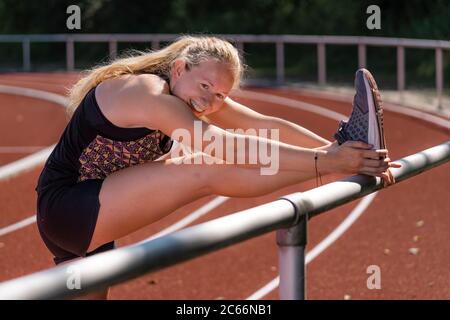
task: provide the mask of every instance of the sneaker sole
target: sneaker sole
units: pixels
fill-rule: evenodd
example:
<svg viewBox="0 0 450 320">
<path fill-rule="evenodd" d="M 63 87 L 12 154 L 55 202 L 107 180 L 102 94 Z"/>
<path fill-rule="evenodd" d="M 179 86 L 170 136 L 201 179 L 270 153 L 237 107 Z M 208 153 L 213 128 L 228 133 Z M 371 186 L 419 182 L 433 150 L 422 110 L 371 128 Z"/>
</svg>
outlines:
<svg viewBox="0 0 450 320">
<path fill-rule="evenodd" d="M 383 113 L 382 100 L 376 82 L 371 73 L 367 70 L 363 69 L 364 76 L 366 82 L 366 78 L 372 92 L 371 97 L 372 95 L 373 102 L 375 109 L 377 123 L 379 131 L 379 135 L 380 147 L 382 149 L 386 149 L 387 147 L 384 133 L 383 120 Z M 388 168 L 387 172 L 393 185 L 397 181 L 392 173 Z M 383 178 L 383 183 L 384 187 L 388 187 L 387 183 Z M 386 157 L 379 157 L 380 160 Z"/>
<path fill-rule="evenodd" d="M 369 141 L 369 143 L 373 144 L 376 149 L 386 149 L 386 143 L 384 134 L 383 121 L 383 115 L 382 100 L 375 80 L 370 72 L 366 69 L 362 69 L 364 75 L 364 79 L 366 86 L 366 91 L 368 99 L 369 107 L 369 138 L 373 136 L 374 142 Z M 378 134 L 375 134 L 375 126 L 378 130 Z M 372 99 L 368 98 L 372 96 Z"/>
</svg>

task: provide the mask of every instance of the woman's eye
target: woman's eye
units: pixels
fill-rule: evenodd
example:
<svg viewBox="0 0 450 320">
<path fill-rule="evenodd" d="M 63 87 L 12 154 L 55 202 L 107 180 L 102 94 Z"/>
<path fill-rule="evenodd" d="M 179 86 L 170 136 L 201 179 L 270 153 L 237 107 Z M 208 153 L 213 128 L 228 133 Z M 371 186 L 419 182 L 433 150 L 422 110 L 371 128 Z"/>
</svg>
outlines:
<svg viewBox="0 0 450 320">
<path fill-rule="evenodd" d="M 201 84 L 201 85 L 203 89 L 207 89 L 210 87 L 206 84 Z"/>
<path fill-rule="evenodd" d="M 221 100 L 224 100 L 225 97 L 223 95 L 219 94 L 215 95 Z"/>
</svg>

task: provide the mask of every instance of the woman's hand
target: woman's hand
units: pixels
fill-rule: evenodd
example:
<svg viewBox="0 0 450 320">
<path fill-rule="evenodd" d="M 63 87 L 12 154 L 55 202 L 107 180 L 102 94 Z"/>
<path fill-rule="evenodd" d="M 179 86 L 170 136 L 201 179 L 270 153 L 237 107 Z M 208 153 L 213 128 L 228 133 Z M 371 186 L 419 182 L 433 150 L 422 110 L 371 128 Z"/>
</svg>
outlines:
<svg viewBox="0 0 450 320">
<path fill-rule="evenodd" d="M 390 167 L 397 168 L 401 167 L 401 164 L 392 163 L 390 158 L 388 156 L 388 150 L 386 149 L 373 150 L 371 145 L 358 141 L 348 141 L 339 146 L 336 142 L 321 148 L 326 152 L 331 161 L 331 167 L 334 172 L 353 174 L 364 174 L 372 176 L 377 176 L 383 179 L 385 187 L 396 182 L 392 174 L 389 170 Z"/>
</svg>

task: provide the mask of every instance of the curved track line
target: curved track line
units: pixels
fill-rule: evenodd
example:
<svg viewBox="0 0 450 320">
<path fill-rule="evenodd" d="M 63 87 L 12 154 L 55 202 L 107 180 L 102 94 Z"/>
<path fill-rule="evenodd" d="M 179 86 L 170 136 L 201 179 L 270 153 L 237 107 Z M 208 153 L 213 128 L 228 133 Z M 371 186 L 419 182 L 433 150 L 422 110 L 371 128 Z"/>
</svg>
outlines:
<svg viewBox="0 0 450 320">
<path fill-rule="evenodd" d="M 6 180 L 21 174 L 29 171 L 44 163 L 47 159 L 56 145 L 55 144 L 42 150 L 0 167 L 0 181 Z"/>
<path fill-rule="evenodd" d="M 269 102 L 286 106 L 312 113 L 318 114 L 331 119 L 338 121 L 342 120 L 348 117 L 342 114 L 325 108 L 320 106 L 296 100 L 265 93 L 256 92 L 247 90 L 243 91 L 240 90 L 232 93 L 232 95 L 242 98 L 247 98 L 252 100 L 256 100 L 264 102 Z"/>
<path fill-rule="evenodd" d="M 53 145 L 31 155 L 3 166 L 0 167 L 0 181 L 4 180 L 31 170 L 44 163 L 52 151 L 56 144 Z M 68 104 L 68 99 L 61 95 L 40 90 L 6 85 L 0 85 L 0 93 L 10 94 L 24 96 L 49 101 L 66 108 Z"/>
<path fill-rule="evenodd" d="M 0 236 L 2 236 L 20 229 L 36 222 L 36 215 L 31 216 L 23 220 L 8 226 L 0 229 Z"/>
<path fill-rule="evenodd" d="M 47 147 L 48 146 L 0 146 L 0 153 L 5 154 L 9 154 L 26 153 L 30 154 L 28 153 L 36 152 L 43 149 Z"/>
<path fill-rule="evenodd" d="M 64 107 L 68 107 L 68 100 L 65 96 L 45 91 L 27 88 L 21 87 L 12 86 L 4 85 L 0 85 L 0 93 L 10 94 L 30 97 L 44 100 L 52 102 Z"/>
<path fill-rule="evenodd" d="M 313 260 L 324 251 L 348 230 L 353 223 L 358 219 L 367 208 L 374 199 L 378 192 L 375 192 L 364 197 L 345 219 L 345 220 L 317 245 L 310 251 L 307 254 L 305 258 L 305 263 L 306 265 Z M 265 296 L 278 287 L 279 283 L 279 277 L 276 277 L 260 289 L 248 297 L 246 300 L 258 300 Z"/>
<path fill-rule="evenodd" d="M 382 108 L 388 111 L 405 115 L 422 120 L 432 123 L 444 128 L 450 129 L 450 121 L 446 119 L 444 114 L 440 117 L 432 114 L 425 111 L 419 110 L 417 108 L 405 106 L 395 103 L 385 101 Z M 341 102 L 352 103 L 353 97 L 348 95 L 344 95 L 339 93 L 335 93 L 323 92 L 311 89 L 303 90 L 294 90 L 288 88 L 288 90 L 294 91 L 300 95 L 303 95 L 316 98 L 324 98 L 332 100 Z"/>
</svg>

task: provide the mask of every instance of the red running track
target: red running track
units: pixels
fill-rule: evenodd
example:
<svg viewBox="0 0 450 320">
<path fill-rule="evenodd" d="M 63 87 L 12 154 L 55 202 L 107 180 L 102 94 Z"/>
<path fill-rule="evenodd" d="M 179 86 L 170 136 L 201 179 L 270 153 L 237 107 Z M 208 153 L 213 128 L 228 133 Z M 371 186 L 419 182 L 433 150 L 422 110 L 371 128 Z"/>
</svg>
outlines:
<svg viewBox="0 0 450 320">
<path fill-rule="evenodd" d="M 450 299 L 450 244 L 449 240 L 450 220 L 450 201 L 448 196 L 450 187 L 450 169 L 446 164 L 385 190 L 380 191 L 364 213 L 347 232 L 307 266 L 307 299 L 343 299 L 347 295 L 353 299 Z M 139 278 L 112 288 L 111 299 L 245 299 L 277 276 L 278 262 L 275 234 L 271 233 L 216 252 Z M 38 99 L 0 93 L 1 123 L 1 146 L 47 146 L 57 142 L 67 122 L 63 107 Z M 52 258 L 39 237 L 36 225 L 34 224 L 0 237 L 0 282 L 9 279 L 52 267 Z M 450 132 L 424 121 L 385 111 L 385 125 L 391 158 L 397 159 L 449 140 Z M 35 213 L 36 194 L 34 190 L 41 167 L 0 183 L 0 199 L 2 206 L 0 229 L 29 217 Z M 330 140 L 337 126 L 336 121 L 308 112 L 289 108 L 283 105 L 240 98 L 238 100 L 260 112 L 292 120 Z M 78 78 L 77 74 L 40 74 L 0 74 L 0 84 L 31 88 L 62 94 Z M 276 199 L 281 195 L 310 189 L 315 186 L 315 181 L 308 181 L 261 197 L 245 199 L 231 199 L 192 224 L 196 224 Z M 313 248 L 346 218 L 359 201 L 357 200 L 313 219 L 310 223 L 308 250 Z M 207 197 L 180 208 L 169 216 L 118 241 L 119 246 L 134 243 L 160 231 L 178 221 L 215 197 Z M 348 115 L 351 109 L 350 104 L 333 98 L 315 95 L 291 89 L 255 89 L 251 90 L 307 102 Z M 381 290 L 369 290 L 366 285 L 368 275 L 365 271 L 369 265 L 378 265 L 381 269 Z M 27 154 L 6 154 L 0 153 L 0 165 L 19 159 Z M 262 299 L 278 299 L 278 291 L 274 290 Z M 341 178 L 335 175 L 325 177 L 324 183 Z M 409 248 L 418 248 L 419 252 L 415 255 L 409 252 Z"/>
</svg>

